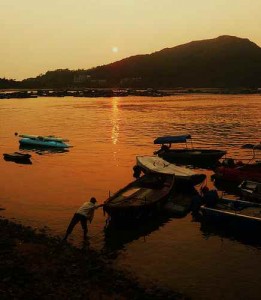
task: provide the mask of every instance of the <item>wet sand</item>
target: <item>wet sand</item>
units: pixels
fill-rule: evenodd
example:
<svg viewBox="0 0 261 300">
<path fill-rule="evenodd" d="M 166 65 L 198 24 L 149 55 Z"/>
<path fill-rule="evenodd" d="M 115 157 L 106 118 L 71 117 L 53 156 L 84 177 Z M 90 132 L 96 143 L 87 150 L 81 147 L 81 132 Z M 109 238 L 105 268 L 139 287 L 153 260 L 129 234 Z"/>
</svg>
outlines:
<svg viewBox="0 0 261 300">
<path fill-rule="evenodd" d="M 0 287 L 1 299 L 186 299 L 182 295 L 169 290 L 157 288 L 156 286 L 141 286 L 138 281 L 129 274 L 114 270 L 112 266 L 106 259 L 106 255 L 88 248 L 88 242 L 85 243 L 81 249 L 77 248 L 66 242 L 62 242 L 59 237 L 47 235 L 44 229 L 36 230 L 32 228 L 17 224 L 6 219 L 0 219 Z"/>
</svg>

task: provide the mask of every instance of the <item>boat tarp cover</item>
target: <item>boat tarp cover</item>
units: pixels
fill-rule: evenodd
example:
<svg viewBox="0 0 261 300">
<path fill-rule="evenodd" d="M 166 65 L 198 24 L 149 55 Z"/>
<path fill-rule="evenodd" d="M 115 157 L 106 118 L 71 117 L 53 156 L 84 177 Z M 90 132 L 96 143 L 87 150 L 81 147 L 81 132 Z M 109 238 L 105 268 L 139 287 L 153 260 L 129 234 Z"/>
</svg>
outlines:
<svg viewBox="0 0 261 300">
<path fill-rule="evenodd" d="M 165 174 L 174 175 L 178 177 L 189 177 L 197 174 L 188 168 L 179 166 L 172 164 L 157 156 L 138 156 L 136 157 L 137 165 L 146 170 L 153 172 Z"/>
<path fill-rule="evenodd" d="M 158 138 L 154 140 L 154 144 L 159 144 L 176 143 L 184 143 L 188 140 L 186 139 L 191 139 L 191 135 L 187 134 L 188 135 L 171 136 L 167 136 L 159 137 Z"/>
</svg>

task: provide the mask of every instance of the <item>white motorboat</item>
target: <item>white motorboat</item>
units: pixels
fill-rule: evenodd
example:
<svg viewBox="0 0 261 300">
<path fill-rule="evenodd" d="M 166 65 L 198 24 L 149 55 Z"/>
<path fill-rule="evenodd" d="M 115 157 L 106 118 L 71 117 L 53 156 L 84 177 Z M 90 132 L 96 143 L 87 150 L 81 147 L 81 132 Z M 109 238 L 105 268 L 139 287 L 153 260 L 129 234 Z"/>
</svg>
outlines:
<svg viewBox="0 0 261 300">
<path fill-rule="evenodd" d="M 189 168 L 184 166 L 178 166 L 174 164 L 168 162 L 161 158 L 157 156 L 137 156 L 136 159 L 136 166 L 138 166 L 144 173 L 153 172 L 174 175 L 176 180 L 189 181 L 193 183 L 193 185 L 196 185 L 203 182 L 207 175 L 203 174 L 199 174 L 195 172 Z"/>
</svg>

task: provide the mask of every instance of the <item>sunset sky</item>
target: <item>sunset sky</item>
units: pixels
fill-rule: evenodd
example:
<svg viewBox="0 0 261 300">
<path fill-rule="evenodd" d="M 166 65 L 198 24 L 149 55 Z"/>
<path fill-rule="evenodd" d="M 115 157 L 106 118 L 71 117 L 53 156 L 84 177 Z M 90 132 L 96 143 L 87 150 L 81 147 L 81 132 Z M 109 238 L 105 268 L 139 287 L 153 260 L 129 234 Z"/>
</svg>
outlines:
<svg viewBox="0 0 261 300">
<path fill-rule="evenodd" d="M 251 40 L 261 47 L 261 0 L 255 0 L 248 1 L 242 0 L 189 0 L 185 1 L 169 0 L 49 0 L 40 1 L 34 0 L 0 0 L 0 28 L 1 38 L 0 55 L 1 59 L 0 70 L 0 78 L 6 77 L 18 80 L 36 76 L 47 71 L 61 68 L 78 69 L 85 69 L 113 62 L 123 58 L 138 54 L 148 54 L 168 47 L 172 47 L 195 40 L 214 38 L 221 35 L 233 35 Z"/>
</svg>

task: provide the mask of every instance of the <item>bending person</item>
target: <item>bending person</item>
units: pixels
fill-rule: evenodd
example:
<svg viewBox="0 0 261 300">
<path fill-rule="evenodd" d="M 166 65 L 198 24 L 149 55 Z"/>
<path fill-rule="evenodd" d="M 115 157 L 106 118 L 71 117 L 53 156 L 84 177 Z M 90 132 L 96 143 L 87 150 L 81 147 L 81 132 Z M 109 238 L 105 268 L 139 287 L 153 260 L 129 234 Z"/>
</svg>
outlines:
<svg viewBox="0 0 261 300">
<path fill-rule="evenodd" d="M 67 229 L 65 236 L 62 240 L 66 241 L 68 237 L 72 232 L 76 224 L 80 222 L 83 230 L 84 238 L 85 240 L 87 237 L 88 230 L 87 221 L 91 223 L 93 219 L 95 210 L 100 207 L 104 204 L 98 205 L 95 203 L 97 202 L 96 198 L 92 197 L 89 202 L 85 202 L 76 212 L 71 220 L 71 221 Z"/>
</svg>

